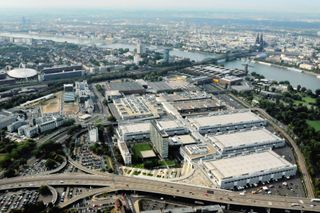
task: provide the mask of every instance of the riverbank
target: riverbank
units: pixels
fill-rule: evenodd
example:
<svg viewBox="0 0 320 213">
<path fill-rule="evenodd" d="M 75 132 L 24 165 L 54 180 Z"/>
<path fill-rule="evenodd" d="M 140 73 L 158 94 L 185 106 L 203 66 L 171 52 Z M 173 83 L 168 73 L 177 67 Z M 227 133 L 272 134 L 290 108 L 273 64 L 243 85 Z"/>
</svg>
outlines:
<svg viewBox="0 0 320 213">
<path fill-rule="evenodd" d="M 300 69 L 292 67 L 290 67 L 282 65 L 272 63 L 268 62 L 258 61 L 253 60 L 254 63 L 256 63 L 264 65 L 271 66 L 279 68 L 284 69 L 291 71 L 302 73 L 309 74 L 307 75 L 312 75 L 318 78 L 320 78 L 320 73 L 317 73 L 313 72 Z"/>
</svg>

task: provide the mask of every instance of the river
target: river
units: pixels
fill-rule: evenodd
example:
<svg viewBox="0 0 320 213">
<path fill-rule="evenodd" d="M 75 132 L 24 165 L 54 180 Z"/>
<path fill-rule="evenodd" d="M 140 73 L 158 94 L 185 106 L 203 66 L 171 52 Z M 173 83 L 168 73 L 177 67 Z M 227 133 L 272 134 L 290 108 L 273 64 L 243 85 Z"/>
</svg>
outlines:
<svg viewBox="0 0 320 213">
<path fill-rule="evenodd" d="M 265 65 L 266 64 L 250 63 L 253 67 L 248 70 L 251 72 L 255 72 L 259 74 L 264 75 L 267 79 L 271 80 L 282 81 L 289 81 L 293 87 L 297 87 L 298 84 L 314 91 L 317 89 L 320 89 L 320 79 L 313 75 L 293 71 L 278 67 Z M 86 39 L 63 38 L 50 36 L 45 36 L 22 34 L 0 33 L 0 36 L 8 36 L 28 38 L 39 39 L 45 39 L 52 40 L 60 42 L 66 41 L 72 43 L 87 45 L 92 45 L 94 42 L 98 47 L 117 48 L 128 48 L 132 50 L 137 47 L 134 45 L 117 43 L 115 44 L 105 44 L 94 41 L 90 41 Z M 199 62 L 207 58 L 213 58 L 217 55 L 208 53 L 188 52 L 182 50 L 174 49 L 169 53 L 174 56 L 185 58 Z M 243 69 L 243 64 L 244 62 L 240 60 L 235 60 L 237 61 L 228 62 L 223 65 L 228 68 L 234 68 Z M 161 47 L 151 46 L 147 48 L 154 49 L 164 49 Z"/>
<path fill-rule="evenodd" d="M 305 87 L 314 91 L 317 89 L 320 89 L 320 79 L 313 75 L 290 70 L 283 68 L 273 66 L 269 66 L 264 64 L 255 63 L 251 63 L 249 64 L 254 67 L 249 68 L 250 73 L 251 72 L 255 72 L 264 76 L 268 79 L 270 80 L 283 81 L 289 81 L 293 87 L 297 87 L 297 85 L 302 85 L 300 86 Z M 224 64 L 226 68 L 235 68 L 242 69 L 244 68 L 242 64 L 247 63 L 241 60 L 235 60 L 237 61 L 228 62 Z"/>
</svg>

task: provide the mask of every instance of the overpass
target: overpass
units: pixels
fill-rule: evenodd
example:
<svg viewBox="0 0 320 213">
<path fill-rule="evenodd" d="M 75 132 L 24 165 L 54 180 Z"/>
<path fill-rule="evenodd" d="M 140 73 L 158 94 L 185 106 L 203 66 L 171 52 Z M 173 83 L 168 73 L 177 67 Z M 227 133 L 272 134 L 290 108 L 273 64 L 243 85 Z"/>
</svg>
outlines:
<svg viewBox="0 0 320 213">
<path fill-rule="evenodd" d="M 151 193 L 205 201 L 226 204 L 259 207 L 263 207 L 267 209 L 276 209 L 309 211 L 320 212 L 320 206 L 313 205 L 313 204 L 309 198 L 295 197 L 288 197 L 261 195 L 254 195 L 248 194 L 244 196 L 236 192 L 219 189 L 214 189 L 214 194 L 208 194 L 207 191 L 209 188 L 190 185 L 166 182 L 156 180 L 152 180 L 134 177 L 117 176 L 111 174 L 107 176 L 80 174 L 82 173 L 67 173 L 63 174 L 56 174 L 44 176 L 39 176 L 19 177 L 0 180 L 0 190 L 5 190 L 25 188 L 35 188 L 43 185 L 58 186 L 89 186 L 102 187 L 104 188 L 94 189 L 71 199 L 60 206 L 62 207 L 66 207 L 79 200 L 96 194 L 105 192 L 128 191 Z"/>
</svg>

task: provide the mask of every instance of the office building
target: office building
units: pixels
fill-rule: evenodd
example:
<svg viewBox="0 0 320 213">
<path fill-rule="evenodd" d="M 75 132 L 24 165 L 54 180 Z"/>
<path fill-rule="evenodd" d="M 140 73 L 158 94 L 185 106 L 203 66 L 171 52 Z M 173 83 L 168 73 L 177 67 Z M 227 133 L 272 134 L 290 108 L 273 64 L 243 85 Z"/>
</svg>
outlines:
<svg viewBox="0 0 320 213">
<path fill-rule="evenodd" d="M 153 145 L 154 148 L 162 158 L 168 158 L 169 144 L 169 135 L 163 130 L 159 129 L 159 127 L 156 122 L 155 120 L 151 121 L 150 135 L 151 141 Z"/>
<path fill-rule="evenodd" d="M 125 165 L 130 165 L 132 162 L 132 157 L 130 152 L 125 142 L 124 142 L 120 140 L 118 140 L 118 147 L 120 151 L 120 153 L 124 161 Z"/>
<path fill-rule="evenodd" d="M 204 169 L 208 172 L 208 175 L 212 181 L 214 183 L 221 188 L 228 189 L 232 189 L 235 187 L 243 187 L 247 185 L 262 183 L 272 180 L 277 180 L 286 177 L 290 177 L 295 175 L 297 171 L 297 166 L 290 163 L 286 160 L 274 152 L 270 150 L 264 152 L 256 153 L 248 155 L 243 155 L 235 157 L 216 160 L 211 160 L 203 162 Z"/>
<path fill-rule="evenodd" d="M 156 123 L 157 126 L 160 131 L 163 131 L 170 136 L 180 135 L 184 135 L 189 133 L 189 131 L 186 127 L 185 128 L 183 123 L 176 119 L 174 120 L 157 120 Z"/>
<path fill-rule="evenodd" d="M 254 127 L 261 127 L 266 125 L 268 122 L 257 115 L 249 111 L 245 111 L 243 112 L 236 112 L 224 114 L 217 114 L 213 115 L 205 116 L 192 117 L 188 118 L 189 122 L 198 130 L 200 134 L 205 134 L 223 132 L 227 132 L 233 130 L 248 129 Z"/>
<path fill-rule="evenodd" d="M 91 128 L 89 131 L 89 139 L 90 143 L 97 143 L 99 140 L 98 128 Z"/>
<path fill-rule="evenodd" d="M 64 72 L 66 71 L 54 73 L 45 74 L 47 73 L 41 73 L 39 76 L 39 81 L 51 81 L 64 79 L 73 78 L 79 78 L 83 76 L 84 76 L 85 72 L 84 70 L 74 70 L 76 71 L 72 71 Z"/>
<path fill-rule="evenodd" d="M 74 102 L 75 100 L 75 94 L 73 86 L 73 84 L 64 84 L 64 102 Z"/>
<path fill-rule="evenodd" d="M 89 88 L 89 86 L 87 82 L 88 81 L 84 81 L 80 82 L 75 82 L 75 94 L 77 98 L 80 103 L 83 103 L 91 98 L 92 94 Z"/>
</svg>

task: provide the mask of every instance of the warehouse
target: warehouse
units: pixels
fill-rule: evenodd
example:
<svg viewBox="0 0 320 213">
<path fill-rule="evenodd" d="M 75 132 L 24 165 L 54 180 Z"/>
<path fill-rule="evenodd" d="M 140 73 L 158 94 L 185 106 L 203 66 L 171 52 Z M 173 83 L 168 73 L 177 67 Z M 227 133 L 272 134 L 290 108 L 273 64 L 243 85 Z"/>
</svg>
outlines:
<svg viewBox="0 0 320 213">
<path fill-rule="evenodd" d="M 183 123 L 178 120 L 159 120 L 161 121 L 156 121 L 156 123 L 160 131 L 163 131 L 170 136 L 178 135 L 182 135 L 190 133 L 189 132 L 189 131 L 185 126 L 184 128 Z"/>
<path fill-rule="evenodd" d="M 222 105 L 216 101 L 212 99 L 198 99 L 200 100 L 195 100 L 181 101 L 172 103 L 173 106 L 177 109 L 179 113 L 183 114 L 198 113 L 212 111 L 217 111 L 221 110 L 226 109 L 226 106 Z"/>
<path fill-rule="evenodd" d="M 135 94 L 143 94 L 145 93 L 145 89 L 143 86 L 136 82 L 132 81 L 113 81 L 111 82 L 106 84 L 106 87 L 107 91 L 118 91 L 126 95 Z"/>
<path fill-rule="evenodd" d="M 220 114 L 198 117 L 192 117 L 188 118 L 189 122 L 198 130 L 200 134 L 205 134 L 223 132 L 227 132 L 233 130 L 247 129 L 255 126 L 258 127 L 267 125 L 265 124 L 268 122 L 257 115 L 249 111 L 242 112 L 237 112 L 226 114 Z"/>
<path fill-rule="evenodd" d="M 269 131 L 263 128 L 257 129 L 246 131 L 235 132 L 227 134 L 217 135 L 208 135 L 207 137 L 212 143 L 219 151 L 223 155 L 237 154 L 247 152 L 264 149 L 277 148 L 281 147 L 285 145 L 285 140 L 275 135 Z"/>
<path fill-rule="evenodd" d="M 123 98 L 113 100 L 113 105 L 115 108 L 118 115 L 114 116 L 120 118 L 123 120 L 142 118 L 156 118 L 160 117 L 160 115 L 164 114 L 164 111 L 161 105 L 156 101 L 154 96 L 146 96 L 148 95 L 142 96 L 136 96 L 132 95 L 130 96 L 126 96 Z"/>
<path fill-rule="evenodd" d="M 148 122 L 144 122 L 146 123 L 139 123 L 125 124 L 119 125 L 117 131 L 119 138 L 126 142 L 129 141 L 138 140 L 142 140 L 149 139 L 150 137 L 150 123 Z"/>
<path fill-rule="evenodd" d="M 203 161 L 203 165 L 213 183 L 217 184 L 220 188 L 229 189 L 234 189 L 234 187 L 241 187 L 248 186 L 254 184 L 263 183 L 272 180 L 278 181 L 276 180 L 286 177 L 290 177 L 295 175 L 297 171 L 297 166 L 290 163 L 286 160 L 274 152 L 270 150 L 264 152 L 256 153 L 248 155 L 244 155 L 231 158 L 227 158 L 218 160 Z"/>
</svg>

